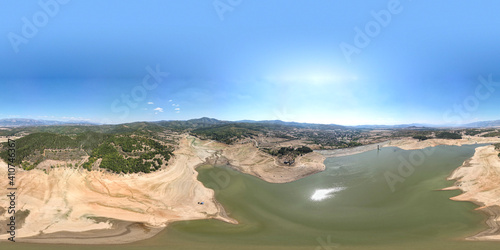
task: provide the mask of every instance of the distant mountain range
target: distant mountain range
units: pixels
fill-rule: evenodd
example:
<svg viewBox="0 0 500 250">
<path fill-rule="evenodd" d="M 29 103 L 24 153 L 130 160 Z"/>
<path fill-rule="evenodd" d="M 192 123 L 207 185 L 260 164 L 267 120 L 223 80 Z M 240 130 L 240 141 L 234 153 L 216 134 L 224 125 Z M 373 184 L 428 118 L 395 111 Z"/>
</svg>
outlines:
<svg viewBox="0 0 500 250">
<path fill-rule="evenodd" d="M 497 120 L 493 121 L 485 121 L 477 122 L 466 124 L 467 127 L 475 128 L 480 127 L 499 127 L 500 125 L 500 120 Z"/>
<path fill-rule="evenodd" d="M 390 129 L 413 128 L 453 128 L 457 127 L 464 128 L 473 128 L 500 127 L 500 120 L 492 121 L 484 121 L 458 125 L 439 125 L 415 123 L 411 124 L 389 125 L 367 125 L 345 126 L 334 124 L 320 124 L 310 123 L 288 122 L 277 120 L 264 120 L 260 121 L 250 120 L 230 121 L 226 121 L 205 117 L 193 119 L 182 121 L 162 121 L 152 122 L 160 125 L 165 124 L 169 124 L 170 127 L 178 125 L 178 127 L 188 125 L 191 127 L 207 127 L 227 124 L 232 123 L 245 123 L 270 124 L 295 127 L 300 128 L 323 129 L 327 130 L 330 129 Z M 41 120 L 18 118 L 10 118 L 8 119 L 0 119 L 0 127 L 32 127 L 39 126 L 62 125 L 100 125 L 86 121 L 65 121 Z"/>
<path fill-rule="evenodd" d="M 64 121 L 42 120 L 28 119 L 22 118 L 12 118 L 8 119 L 0 119 L 0 127 L 27 127 L 40 126 L 61 125 L 96 125 L 98 124 L 88 122 L 86 121 Z"/>
<path fill-rule="evenodd" d="M 351 126 L 355 128 L 363 129 L 361 128 L 370 129 L 387 129 L 410 128 L 481 128 L 500 127 L 500 119 L 495 121 L 484 121 L 471 123 L 461 124 L 447 124 L 443 125 L 429 124 L 425 124 L 415 123 L 411 124 L 389 125 L 363 125 Z"/>
<path fill-rule="evenodd" d="M 317 124 L 309 123 L 287 122 L 279 120 L 269 120 L 259 121 L 251 120 L 229 121 L 225 121 L 206 117 L 202 117 L 202 118 L 186 120 L 187 121 L 176 121 L 174 120 L 153 122 L 159 125 L 170 127 L 183 127 L 187 126 L 196 128 L 216 126 L 219 125 L 224 125 L 234 123 L 244 123 L 276 125 L 295 127 L 300 128 L 323 129 L 348 129 L 347 127 L 339 125 L 333 124 Z"/>
<path fill-rule="evenodd" d="M 429 124 L 424 124 L 414 123 L 413 124 L 409 124 L 389 125 L 361 125 L 351 126 L 352 128 L 363 129 L 392 129 L 411 128 L 427 128 L 444 127 L 442 126 L 435 125 Z"/>
<path fill-rule="evenodd" d="M 304 128 L 321 129 L 347 129 L 348 127 L 340 125 L 334 124 L 321 124 L 307 123 L 291 122 L 287 122 L 279 120 L 265 120 L 261 121 L 247 120 L 240 120 L 242 121 L 237 121 L 235 122 L 244 123 L 253 123 L 270 124 L 274 124 L 288 126 Z"/>
</svg>

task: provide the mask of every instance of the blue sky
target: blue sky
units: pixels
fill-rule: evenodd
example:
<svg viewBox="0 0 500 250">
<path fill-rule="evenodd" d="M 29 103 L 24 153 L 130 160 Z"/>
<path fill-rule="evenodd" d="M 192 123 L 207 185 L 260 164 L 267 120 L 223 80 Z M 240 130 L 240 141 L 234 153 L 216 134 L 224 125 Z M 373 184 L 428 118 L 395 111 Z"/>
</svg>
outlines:
<svg viewBox="0 0 500 250">
<path fill-rule="evenodd" d="M 140 1 L 118 0 L 67 0 L 13 1 L 1 0 L 0 81 L 3 103 L 0 107 L 0 118 L 15 117 L 62 120 L 86 120 L 105 123 L 119 123 L 135 121 L 182 120 L 206 116 L 227 120 L 279 120 L 350 125 L 418 123 L 451 124 L 500 119 L 500 67 L 500 17 L 497 13 L 500 6 L 499 1 L 429 0 L 318 1 L 258 0 L 160 0 Z"/>
</svg>

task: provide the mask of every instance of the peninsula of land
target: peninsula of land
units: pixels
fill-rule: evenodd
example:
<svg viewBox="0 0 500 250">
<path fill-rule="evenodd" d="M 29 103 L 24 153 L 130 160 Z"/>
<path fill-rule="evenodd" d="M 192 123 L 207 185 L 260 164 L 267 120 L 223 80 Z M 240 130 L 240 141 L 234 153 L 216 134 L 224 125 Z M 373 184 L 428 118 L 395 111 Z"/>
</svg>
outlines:
<svg viewBox="0 0 500 250">
<path fill-rule="evenodd" d="M 176 221 L 206 219 L 212 218 L 231 223 L 238 223 L 229 216 L 215 199 L 213 190 L 205 187 L 197 178 L 196 167 L 205 164 L 229 165 L 245 173 L 251 174 L 269 182 L 282 183 L 296 180 L 308 175 L 324 170 L 324 157 L 314 152 L 298 157 L 293 167 L 281 164 L 274 157 L 259 150 L 251 143 L 228 145 L 210 140 L 201 140 L 186 134 L 181 136 L 174 155 L 169 162 L 168 167 L 152 173 L 115 174 L 104 171 L 90 171 L 80 168 L 61 167 L 44 171 L 37 169 L 26 171 L 21 170 L 17 173 L 18 193 L 17 207 L 19 211 L 17 235 L 17 241 L 22 242 L 87 244 L 117 244 L 128 243 L 152 237 L 170 223 Z M 0 186 L 7 187 L 7 163 L 0 161 Z M 9 203 L 6 190 L 2 188 L 0 201 L 3 207 Z M 6 225 L 7 213 L 0 211 L 3 215 L 0 225 Z M 1 234 L 0 239 L 7 239 L 7 234 Z M 5 233 L 7 228 L 0 229 Z"/>
</svg>

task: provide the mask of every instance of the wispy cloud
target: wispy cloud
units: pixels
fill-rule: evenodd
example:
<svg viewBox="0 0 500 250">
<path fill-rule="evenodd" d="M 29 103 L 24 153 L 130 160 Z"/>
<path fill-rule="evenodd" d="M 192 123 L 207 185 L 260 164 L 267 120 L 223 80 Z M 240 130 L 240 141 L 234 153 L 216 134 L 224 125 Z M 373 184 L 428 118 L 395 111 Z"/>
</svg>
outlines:
<svg viewBox="0 0 500 250">
<path fill-rule="evenodd" d="M 172 107 L 174 108 L 174 112 L 176 113 L 180 113 L 180 104 L 172 103 Z M 169 102 L 172 102 L 172 100 L 169 100 Z"/>
<path fill-rule="evenodd" d="M 160 112 L 164 112 L 163 109 L 163 108 L 158 107 L 154 109 L 155 111 Z"/>
<path fill-rule="evenodd" d="M 153 102 L 148 102 L 147 104 L 151 105 L 155 104 Z"/>
</svg>

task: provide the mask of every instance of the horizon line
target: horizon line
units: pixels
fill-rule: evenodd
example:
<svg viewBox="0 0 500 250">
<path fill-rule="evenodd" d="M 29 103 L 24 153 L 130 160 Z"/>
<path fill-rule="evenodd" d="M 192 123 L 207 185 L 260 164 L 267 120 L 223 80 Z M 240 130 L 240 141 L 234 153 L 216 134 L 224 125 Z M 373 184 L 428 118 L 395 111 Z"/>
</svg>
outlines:
<svg viewBox="0 0 500 250">
<path fill-rule="evenodd" d="M 150 123 L 166 121 L 166 122 L 177 121 L 185 121 L 201 119 L 205 118 L 210 119 L 226 122 L 270 122 L 274 121 L 278 122 L 289 123 L 308 124 L 315 125 L 323 125 L 338 126 L 349 127 L 372 126 L 403 126 L 401 125 L 413 126 L 422 125 L 422 127 L 430 126 L 439 127 L 458 127 L 471 124 L 485 122 L 493 122 L 500 121 L 500 119 L 496 120 L 484 120 L 472 122 L 457 124 L 436 124 L 424 122 L 401 123 L 391 124 L 376 124 L 378 123 L 368 124 L 345 125 L 338 123 L 320 123 L 310 122 L 288 121 L 281 120 L 277 119 L 273 120 L 254 120 L 250 119 L 234 120 L 228 120 L 209 117 L 204 116 L 196 118 L 171 120 L 156 120 L 152 121 L 140 120 L 124 122 L 116 123 L 106 123 L 95 121 L 90 120 L 92 119 L 71 120 L 57 119 L 52 120 L 17 117 L 11 118 L 0 118 L 0 121 L 5 120 L 13 120 L 17 119 L 24 120 L 43 121 L 50 122 L 77 123 L 88 123 L 94 125 L 117 125 L 133 123 L 144 122 L 148 122 Z"/>
</svg>

